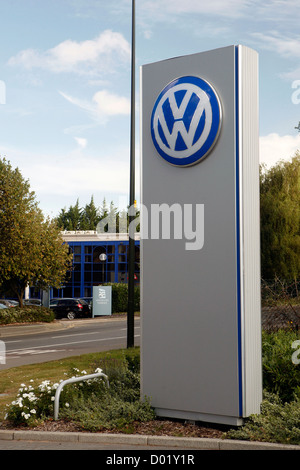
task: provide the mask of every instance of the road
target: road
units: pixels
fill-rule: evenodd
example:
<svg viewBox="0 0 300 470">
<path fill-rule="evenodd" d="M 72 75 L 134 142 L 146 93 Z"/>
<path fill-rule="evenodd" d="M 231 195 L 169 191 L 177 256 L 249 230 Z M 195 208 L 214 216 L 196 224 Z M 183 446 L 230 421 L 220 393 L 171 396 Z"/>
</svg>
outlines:
<svg viewBox="0 0 300 470">
<path fill-rule="evenodd" d="M 126 348 L 127 344 L 127 317 L 114 319 L 100 318 L 59 322 L 59 329 L 49 325 L 45 332 L 28 332 L 28 328 L 25 335 L 25 328 L 17 327 L 15 336 L 11 327 L 9 337 L 2 334 L 0 338 L 5 344 L 5 355 L 6 359 L 5 364 L 0 364 L 0 370 L 27 364 L 40 363 L 72 356 L 115 349 Z M 139 317 L 135 321 L 135 339 L 134 343 L 137 347 L 140 343 L 140 328 Z"/>
</svg>

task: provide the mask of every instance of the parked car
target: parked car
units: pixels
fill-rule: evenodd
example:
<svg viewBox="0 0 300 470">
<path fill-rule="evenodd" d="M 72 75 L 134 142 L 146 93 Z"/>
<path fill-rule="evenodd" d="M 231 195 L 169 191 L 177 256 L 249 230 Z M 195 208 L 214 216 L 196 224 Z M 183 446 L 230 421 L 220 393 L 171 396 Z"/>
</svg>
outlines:
<svg viewBox="0 0 300 470">
<path fill-rule="evenodd" d="M 93 297 L 81 297 L 80 299 L 85 301 L 88 305 L 91 311 L 92 305 Z"/>
<path fill-rule="evenodd" d="M 50 299 L 50 308 L 54 311 L 56 318 L 67 318 L 71 320 L 77 318 L 86 318 L 91 317 L 90 309 L 88 305 L 85 301 L 81 299 L 71 298 L 59 298 L 55 299 Z"/>
<path fill-rule="evenodd" d="M 6 309 L 10 307 L 5 306 L 7 305 L 1 304 L 0 305 L 0 309 Z"/>
<path fill-rule="evenodd" d="M 30 298 L 28 299 L 24 299 L 23 302 L 24 305 L 34 305 L 41 306 L 42 304 L 41 300 L 36 298 Z"/>
<path fill-rule="evenodd" d="M 0 299 L 0 304 L 5 306 L 8 307 L 12 307 L 16 306 L 9 300 L 5 299 Z"/>
</svg>

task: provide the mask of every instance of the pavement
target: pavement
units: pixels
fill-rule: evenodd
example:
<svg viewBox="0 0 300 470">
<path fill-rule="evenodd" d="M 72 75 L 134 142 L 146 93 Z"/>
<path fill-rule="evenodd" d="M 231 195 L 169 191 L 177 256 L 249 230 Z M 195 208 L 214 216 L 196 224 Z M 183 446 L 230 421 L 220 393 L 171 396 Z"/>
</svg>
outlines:
<svg viewBox="0 0 300 470">
<path fill-rule="evenodd" d="M 300 450 L 300 446 L 295 446 L 279 444 L 233 440 L 202 438 L 192 438 L 161 436 L 132 435 L 104 433 L 70 432 L 54 432 L 27 430 L 0 430 L 0 449 L 5 440 L 8 447 L 15 443 L 16 447 L 20 441 L 29 445 L 33 443 L 54 443 L 62 446 L 65 444 L 70 449 L 70 445 L 75 449 L 93 444 L 95 448 L 118 449 L 152 450 L 163 449 L 176 451 L 177 450 L 291 450 Z"/>
<path fill-rule="evenodd" d="M 108 449 L 161 450 L 166 449 L 171 451 L 182 450 L 284 450 L 294 451 L 300 450 L 300 446 L 235 440 L 210 438 L 192 438 L 161 436 L 132 435 L 104 433 L 70 432 L 57 432 L 26 430 L 0 430 L 0 450 L 21 449 L 78 449 Z M 69 321 L 62 320 L 47 324 L 14 325 L 0 326 L 0 338 L 24 334 L 41 333 L 51 329 L 55 330 L 73 327 L 81 320 Z M 83 320 L 84 321 L 106 321 L 109 319 L 97 319 Z M 121 318 L 115 318 L 116 321 Z"/>
</svg>

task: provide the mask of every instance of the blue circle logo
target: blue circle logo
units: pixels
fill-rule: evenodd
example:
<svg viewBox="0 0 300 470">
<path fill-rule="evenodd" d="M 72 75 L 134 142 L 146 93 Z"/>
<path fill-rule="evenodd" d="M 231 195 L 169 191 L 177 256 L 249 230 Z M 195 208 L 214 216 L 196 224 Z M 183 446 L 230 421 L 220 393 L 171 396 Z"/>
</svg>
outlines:
<svg viewBox="0 0 300 470">
<path fill-rule="evenodd" d="M 173 165 L 185 167 L 196 164 L 205 158 L 216 143 L 220 131 L 222 118 L 221 108 L 219 99 L 215 91 L 209 83 L 202 79 L 194 76 L 185 76 L 174 80 L 165 87 L 158 97 L 153 108 L 151 120 L 151 134 L 154 145 L 160 156 Z"/>
</svg>

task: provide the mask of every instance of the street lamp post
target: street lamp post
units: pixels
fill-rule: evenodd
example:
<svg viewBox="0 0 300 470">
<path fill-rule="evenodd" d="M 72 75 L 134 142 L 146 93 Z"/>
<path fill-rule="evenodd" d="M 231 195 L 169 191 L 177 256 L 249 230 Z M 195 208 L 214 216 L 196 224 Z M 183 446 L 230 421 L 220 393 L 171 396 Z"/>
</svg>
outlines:
<svg viewBox="0 0 300 470">
<path fill-rule="evenodd" d="M 129 226 L 129 249 L 128 272 L 128 302 L 127 325 L 127 348 L 134 347 L 134 275 L 135 253 L 135 233 L 133 221 L 134 219 L 133 211 L 135 206 L 135 0 L 132 0 L 132 32 L 131 55 L 131 125 L 130 148 L 130 195 Z"/>
</svg>

